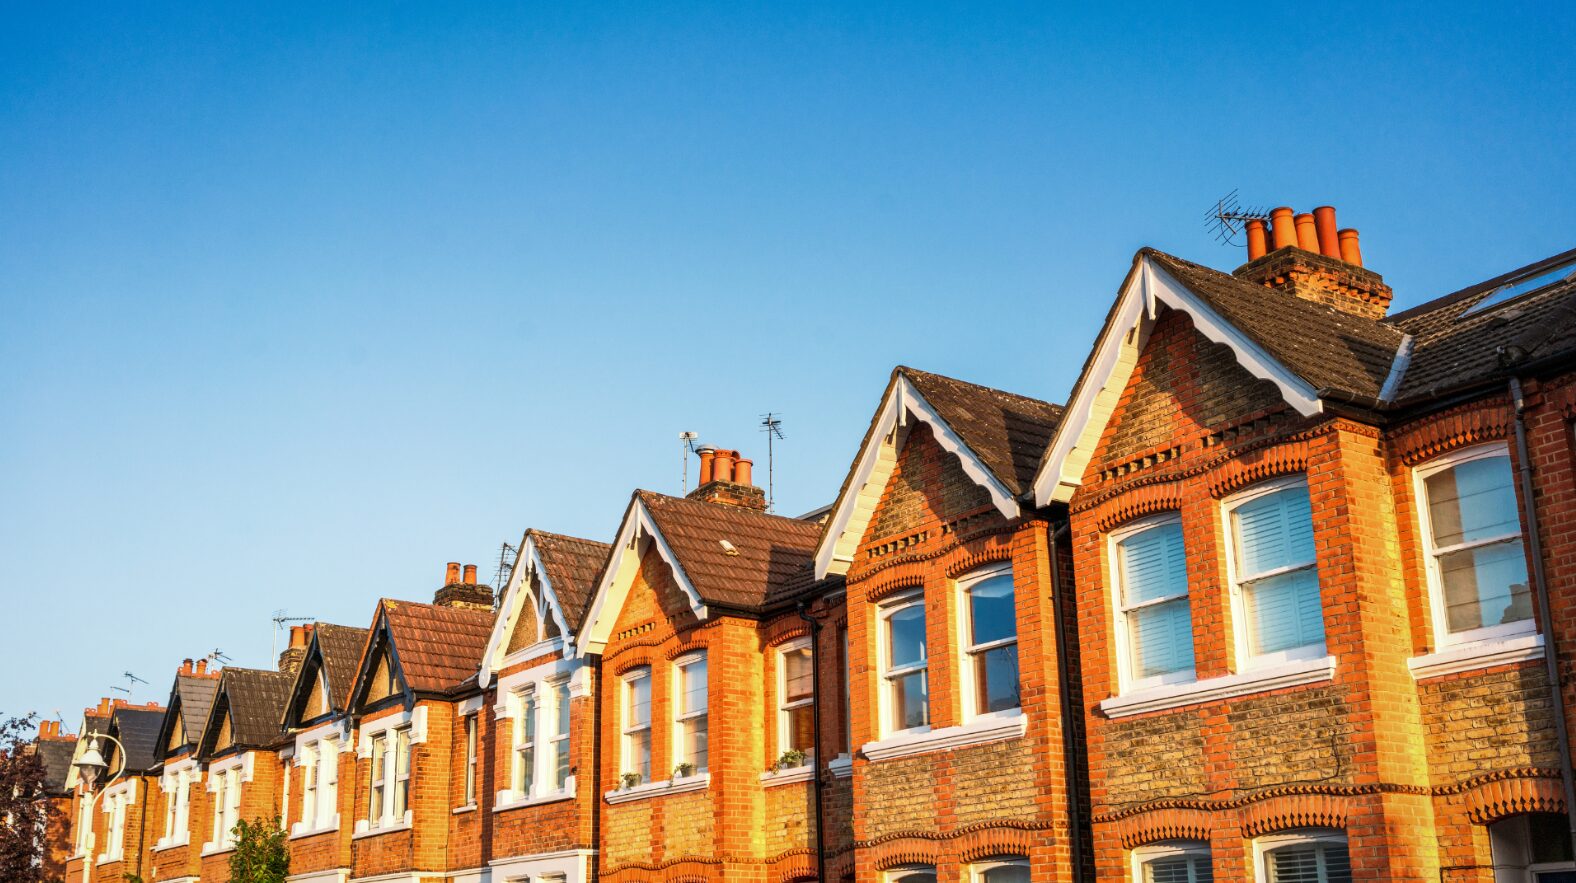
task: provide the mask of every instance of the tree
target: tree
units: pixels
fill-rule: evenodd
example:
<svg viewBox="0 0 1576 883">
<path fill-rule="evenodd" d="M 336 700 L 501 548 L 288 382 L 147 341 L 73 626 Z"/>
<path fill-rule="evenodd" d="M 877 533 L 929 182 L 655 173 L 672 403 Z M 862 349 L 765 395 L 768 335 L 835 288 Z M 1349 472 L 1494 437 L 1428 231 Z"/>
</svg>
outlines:
<svg viewBox="0 0 1576 883">
<path fill-rule="evenodd" d="M 45 791 L 45 769 L 32 744 L 36 722 L 33 713 L 24 716 L 7 718 L 0 722 L 0 879 L 14 883 L 42 883 L 46 825 L 51 809 Z"/>
<path fill-rule="evenodd" d="M 289 869 L 289 855 L 286 843 L 287 834 L 272 821 L 257 819 L 249 822 L 243 819 L 236 826 L 236 847 L 229 860 L 229 883 L 284 883 Z"/>
</svg>

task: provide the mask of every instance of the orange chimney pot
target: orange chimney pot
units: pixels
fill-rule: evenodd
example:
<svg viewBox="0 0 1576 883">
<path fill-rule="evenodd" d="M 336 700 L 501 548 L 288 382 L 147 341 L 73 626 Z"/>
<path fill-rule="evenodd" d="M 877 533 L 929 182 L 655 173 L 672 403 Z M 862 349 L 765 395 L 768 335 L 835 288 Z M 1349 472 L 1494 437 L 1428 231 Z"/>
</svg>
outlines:
<svg viewBox="0 0 1576 883">
<path fill-rule="evenodd" d="M 709 447 L 703 447 L 697 451 L 700 461 L 698 485 L 704 485 L 713 480 L 713 461 L 716 453 L 714 449 Z"/>
<path fill-rule="evenodd" d="M 722 450 L 717 452 L 712 464 L 712 479 L 716 481 L 732 481 L 736 452 L 731 450 Z"/>
<path fill-rule="evenodd" d="M 1252 261 L 1264 256 L 1267 252 L 1267 238 L 1265 222 L 1259 219 L 1251 219 L 1246 222 L 1246 229 L 1248 252 L 1248 260 Z"/>
<path fill-rule="evenodd" d="M 464 574 L 463 583 L 467 585 L 475 585 L 477 582 L 477 565 L 473 564 L 467 564 L 464 568 Z"/>
<path fill-rule="evenodd" d="M 753 460 L 741 458 L 735 462 L 734 470 L 734 479 L 735 483 L 743 485 L 753 486 L 752 477 Z"/>
<path fill-rule="evenodd" d="M 1273 250 L 1296 244 L 1294 213 L 1290 207 L 1278 207 L 1271 211 L 1272 235 Z"/>
<path fill-rule="evenodd" d="M 1314 209 L 1313 214 L 1316 229 L 1318 244 L 1318 252 L 1327 257 L 1341 260 L 1341 254 L 1338 239 L 1335 207 L 1329 206 L 1321 206 Z"/>
<path fill-rule="evenodd" d="M 197 660 L 196 667 L 196 674 L 200 676 L 205 675 L 208 663 L 207 659 Z"/>
<path fill-rule="evenodd" d="M 1319 249 L 1314 216 L 1310 213 L 1302 213 L 1295 216 L 1295 224 L 1298 242 L 1298 246 L 1304 250 L 1317 253 Z"/>
<path fill-rule="evenodd" d="M 1349 228 L 1338 231 L 1341 260 L 1359 267 L 1363 266 L 1359 243 L 1359 234 L 1357 230 Z"/>
<path fill-rule="evenodd" d="M 451 585 L 458 584 L 460 580 L 461 566 L 459 562 L 448 562 L 446 568 L 445 585 Z"/>
<path fill-rule="evenodd" d="M 303 626 L 292 626 L 290 637 L 290 648 L 294 649 L 305 648 L 307 641 L 307 629 Z"/>
</svg>

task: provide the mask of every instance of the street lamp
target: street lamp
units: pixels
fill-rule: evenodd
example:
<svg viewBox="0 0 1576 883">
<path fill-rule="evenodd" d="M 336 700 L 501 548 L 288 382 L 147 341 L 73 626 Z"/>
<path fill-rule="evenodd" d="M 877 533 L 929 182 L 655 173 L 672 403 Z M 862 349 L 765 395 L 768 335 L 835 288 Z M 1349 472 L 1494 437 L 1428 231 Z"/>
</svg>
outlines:
<svg viewBox="0 0 1576 883">
<path fill-rule="evenodd" d="M 90 883 L 94 860 L 95 846 L 92 827 L 93 809 L 97 801 L 124 773 L 124 746 L 118 739 L 95 731 L 88 736 L 87 748 L 74 764 L 88 795 L 85 799 L 88 812 L 84 815 L 88 821 L 85 841 L 86 849 L 83 859 L 83 872 L 82 883 Z M 112 777 L 106 782 L 103 790 L 95 790 L 95 783 L 109 768 L 100 750 L 100 739 L 108 739 L 121 751 L 122 762 Z"/>
</svg>

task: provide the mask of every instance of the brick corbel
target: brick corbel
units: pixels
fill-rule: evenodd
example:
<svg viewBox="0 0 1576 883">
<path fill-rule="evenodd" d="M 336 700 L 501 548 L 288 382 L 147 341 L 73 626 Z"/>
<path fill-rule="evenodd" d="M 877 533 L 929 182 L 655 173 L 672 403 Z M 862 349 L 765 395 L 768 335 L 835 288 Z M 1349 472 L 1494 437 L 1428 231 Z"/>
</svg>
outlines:
<svg viewBox="0 0 1576 883">
<path fill-rule="evenodd" d="M 967 863 L 999 856 L 1016 856 L 1029 857 L 1034 832 L 1020 828 L 988 827 L 971 831 L 961 836 L 956 843 L 960 860 Z"/>
<path fill-rule="evenodd" d="M 1349 798 L 1339 795 L 1314 793 L 1278 796 L 1252 803 L 1241 810 L 1242 827 L 1246 836 L 1255 837 L 1282 830 L 1305 827 L 1316 827 L 1344 829 L 1347 823 Z"/>
<path fill-rule="evenodd" d="M 1308 460 L 1308 443 L 1303 440 L 1251 452 L 1222 463 L 1213 476 L 1210 486 L 1210 494 L 1217 499 L 1228 495 L 1239 489 L 1258 482 L 1284 475 L 1306 472 Z"/>
<path fill-rule="evenodd" d="M 1164 840 L 1209 840 L 1211 814 L 1205 810 L 1189 808 L 1167 808 L 1152 810 L 1124 818 L 1118 823 L 1118 835 L 1123 848 L 1133 849 L 1146 844 Z"/>
<path fill-rule="evenodd" d="M 1469 818 L 1476 824 L 1487 824 L 1511 815 L 1530 813 L 1565 813 L 1561 784 L 1558 780 L 1549 778 L 1516 776 L 1483 781 L 1467 789 L 1463 794 Z"/>
<path fill-rule="evenodd" d="M 1096 508 L 1096 522 L 1098 530 L 1103 533 L 1116 526 L 1136 518 L 1158 512 L 1178 510 L 1182 507 L 1183 490 L 1179 480 L 1136 487 L 1130 491 L 1103 502 Z"/>
<path fill-rule="evenodd" d="M 1420 420 L 1390 437 L 1393 453 L 1407 466 L 1413 466 L 1453 450 L 1488 441 L 1503 440 L 1509 435 L 1512 416 L 1510 406 L 1502 401 L 1491 400 L 1466 404 Z"/>
<path fill-rule="evenodd" d="M 914 836 L 905 836 L 882 842 L 870 848 L 875 855 L 873 861 L 875 868 L 882 871 L 909 864 L 936 864 L 940 850 L 937 842 Z"/>
</svg>

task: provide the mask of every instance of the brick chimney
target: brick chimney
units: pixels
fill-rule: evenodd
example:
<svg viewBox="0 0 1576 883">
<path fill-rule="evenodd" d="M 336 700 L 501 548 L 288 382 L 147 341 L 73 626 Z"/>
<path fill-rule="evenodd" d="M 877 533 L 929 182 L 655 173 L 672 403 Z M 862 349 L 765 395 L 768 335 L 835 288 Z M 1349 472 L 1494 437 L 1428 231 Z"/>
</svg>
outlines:
<svg viewBox="0 0 1576 883">
<path fill-rule="evenodd" d="M 313 625 L 290 626 L 290 642 L 286 649 L 280 653 L 278 661 L 278 671 L 292 675 L 296 674 L 304 661 L 313 626 Z"/>
<path fill-rule="evenodd" d="M 762 511 L 768 509 L 764 491 L 752 484 L 753 461 L 740 457 L 739 451 L 704 447 L 697 451 L 701 460 L 700 485 L 686 496 L 690 499 Z"/>
<path fill-rule="evenodd" d="M 1371 319 L 1383 319 L 1393 294 L 1380 275 L 1363 268 L 1356 229 L 1337 229 L 1334 207 L 1322 206 L 1309 213 L 1298 214 L 1288 207 L 1280 207 L 1271 212 L 1267 231 L 1264 220 L 1247 221 L 1248 261 L 1232 274 L 1249 282 L 1293 293 L 1298 297 Z"/>
<path fill-rule="evenodd" d="M 433 602 L 435 606 L 485 610 L 491 611 L 493 607 L 493 592 L 491 587 L 477 583 L 477 567 L 473 564 L 465 565 L 462 578 L 459 562 L 448 562 L 446 569 L 445 584 L 435 593 Z"/>
</svg>

